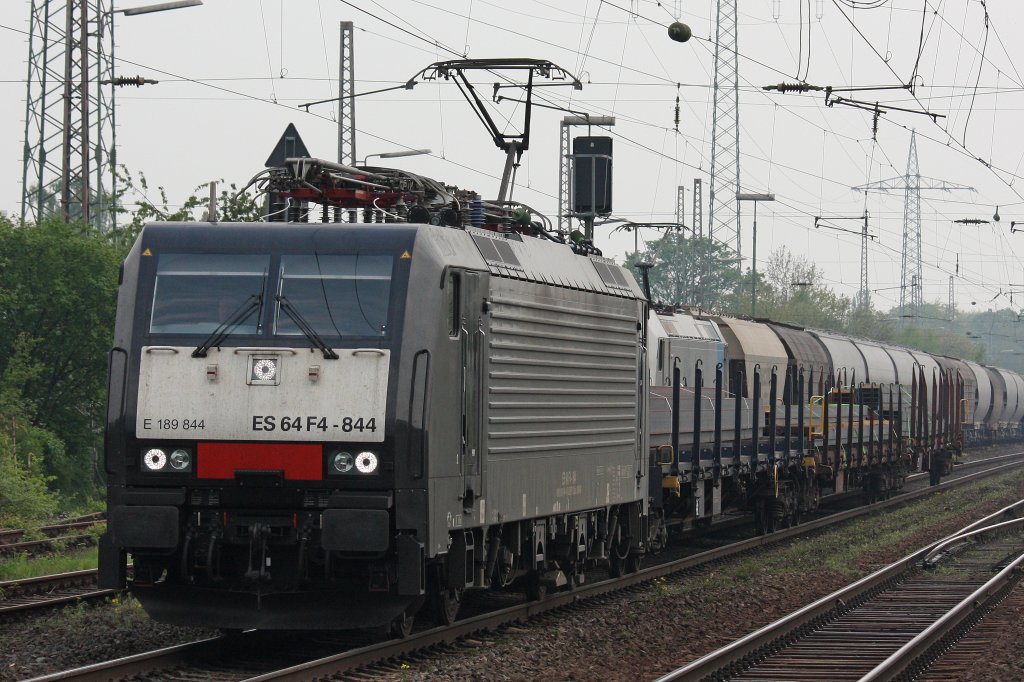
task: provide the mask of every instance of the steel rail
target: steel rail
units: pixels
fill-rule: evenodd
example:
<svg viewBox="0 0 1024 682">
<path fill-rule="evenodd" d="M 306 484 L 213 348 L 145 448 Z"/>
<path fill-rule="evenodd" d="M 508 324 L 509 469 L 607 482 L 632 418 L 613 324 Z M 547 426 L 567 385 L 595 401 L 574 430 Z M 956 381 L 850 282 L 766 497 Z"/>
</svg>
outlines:
<svg viewBox="0 0 1024 682">
<path fill-rule="evenodd" d="M 84 570 L 5 581 L 0 581 L 0 614 L 22 611 L 87 599 L 93 599 L 117 594 L 117 590 L 102 590 L 95 588 L 98 569 L 84 569 Z"/>
<path fill-rule="evenodd" d="M 43 539 L 0 544 L 0 555 L 11 554 L 26 553 L 30 555 L 39 550 L 51 549 L 55 544 L 62 543 L 67 543 L 75 545 L 86 545 L 91 543 L 93 536 L 89 535 L 68 535 L 62 536 L 50 537 Z"/>
<path fill-rule="evenodd" d="M 876 682 L 894 679 L 905 671 L 914 666 L 945 638 L 953 633 L 962 624 L 969 619 L 983 617 L 984 611 L 989 605 L 997 601 L 1020 580 L 1020 568 L 1024 563 L 1023 553 L 991 579 L 890 656 L 884 661 L 861 678 L 860 682 Z"/>
<path fill-rule="evenodd" d="M 127 676 L 151 673 L 156 669 L 167 668 L 188 664 L 190 658 L 208 652 L 213 653 L 229 639 L 236 642 L 244 638 L 247 633 L 231 638 L 223 636 L 204 639 L 112 660 L 30 679 L 25 682 L 54 682 L 60 680 L 73 680 L 102 682 Z"/>
<path fill-rule="evenodd" d="M 711 676 L 804 627 L 808 627 L 834 613 L 864 594 L 881 587 L 908 570 L 919 565 L 933 548 L 966 532 L 975 532 L 980 528 L 1014 510 L 1024 508 L 1024 499 L 986 516 L 956 532 L 916 550 L 908 555 L 876 571 L 769 624 L 658 678 L 655 682 L 677 682 L 699 680 Z M 932 490 L 943 486 L 936 486 L 924 490 Z"/>
</svg>

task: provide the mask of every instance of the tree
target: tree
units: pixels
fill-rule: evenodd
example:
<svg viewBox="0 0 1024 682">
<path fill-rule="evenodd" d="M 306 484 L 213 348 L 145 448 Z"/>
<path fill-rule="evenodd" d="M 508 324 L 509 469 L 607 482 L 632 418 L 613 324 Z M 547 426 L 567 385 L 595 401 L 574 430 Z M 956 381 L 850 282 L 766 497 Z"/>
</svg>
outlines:
<svg viewBox="0 0 1024 682">
<path fill-rule="evenodd" d="M 698 304 L 707 309 L 720 309 L 731 301 L 743 279 L 732 258 L 735 254 L 725 246 L 706 238 L 688 237 L 678 232 L 670 232 L 649 246 L 641 253 L 629 253 L 626 257 L 626 267 L 635 268 L 637 262 L 647 262 L 653 265 L 650 271 L 651 296 L 656 301 L 666 304 Z"/>
<path fill-rule="evenodd" d="M 758 297 L 758 314 L 775 320 L 796 323 L 804 326 L 831 331 L 845 331 L 853 308 L 850 299 L 837 293 L 825 284 L 822 270 L 806 256 L 795 256 L 784 246 L 771 252 L 765 267 L 766 286 Z"/>
<path fill-rule="evenodd" d="M 42 431 L 22 434 L 22 442 L 29 434 L 54 487 L 70 495 L 87 496 L 93 491 L 93 461 L 100 447 L 104 420 L 106 360 L 111 342 L 121 250 L 102 236 L 80 224 L 66 224 L 57 216 L 35 225 L 16 226 L 12 220 L 0 217 L 0 323 L 5 331 L 0 336 L 0 415 Z"/>
<path fill-rule="evenodd" d="M 120 183 L 117 203 L 119 212 L 130 216 L 129 222 L 111 233 L 110 239 L 126 250 L 133 244 L 138 234 L 146 223 L 154 221 L 179 222 L 206 219 L 210 182 L 198 185 L 182 204 L 172 207 L 163 186 L 155 188 L 159 200 L 153 201 L 150 197 L 151 189 L 144 173 L 139 172 L 137 178 L 123 165 L 117 175 Z M 262 220 L 265 208 L 258 202 L 258 198 L 245 191 L 239 192 L 235 183 L 230 183 L 224 190 L 224 179 L 216 181 L 221 188 L 217 202 L 218 220 L 225 222 L 252 222 Z M 131 198 L 132 210 L 125 208 L 124 199 Z"/>
</svg>

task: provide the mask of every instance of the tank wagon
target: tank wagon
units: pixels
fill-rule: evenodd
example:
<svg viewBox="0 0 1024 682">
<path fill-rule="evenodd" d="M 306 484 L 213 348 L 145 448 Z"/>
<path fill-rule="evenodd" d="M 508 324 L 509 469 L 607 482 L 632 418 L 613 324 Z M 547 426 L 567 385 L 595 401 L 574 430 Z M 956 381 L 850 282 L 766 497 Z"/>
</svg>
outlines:
<svg viewBox="0 0 1024 682">
<path fill-rule="evenodd" d="M 910 471 L 928 470 L 936 482 L 969 439 L 1018 437 L 1024 410 L 1024 381 L 1014 373 L 778 323 L 706 315 L 653 305 L 631 274 L 584 240 L 552 232 L 544 218 L 524 205 L 483 201 L 475 194 L 390 168 L 352 168 L 314 159 L 291 159 L 259 180 L 290 224 L 149 224 L 123 264 L 110 369 L 105 457 L 109 527 L 100 544 L 100 581 L 105 588 L 129 586 L 152 616 L 160 621 L 234 629 L 386 627 L 405 635 L 420 611 L 443 623 L 454 620 L 466 588 L 519 588 L 534 597 L 583 581 L 585 569 L 600 563 L 613 575 L 637 569 L 643 556 L 669 543 L 673 528 L 711 523 L 727 512 L 753 512 L 763 532 L 796 521 L 826 494 L 860 489 L 877 498 L 899 489 Z M 135 564 L 130 582 L 125 574 L 128 554 Z"/>
</svg>

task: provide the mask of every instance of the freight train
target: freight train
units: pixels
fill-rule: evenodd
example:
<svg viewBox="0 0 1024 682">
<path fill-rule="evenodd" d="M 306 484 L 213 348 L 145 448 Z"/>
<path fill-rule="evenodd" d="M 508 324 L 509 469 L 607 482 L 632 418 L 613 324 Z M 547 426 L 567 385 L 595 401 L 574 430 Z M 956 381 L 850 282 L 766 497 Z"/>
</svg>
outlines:
<svg viewBox="0 0 1024 682">
<path fill-rule="evenodd" d="M 157 621 L 231 629 L 388 628 L 402 636 L 420 611 L 445 624 L 456 618 L 465 589 L 520 588 L 532 597 L 583 582 L 587 570 L 601 564 L 613 575 L 637 570 L 643 557 L 663 547 L 675 529 L 711 523 L 727 512 L 749 511 L 764 532 L 798 520 L 825 494 L 855 490 L 882 498 L 901 488 L 908 473 L 926 469 L 937 482 L 966 443 L 1018 437 L 1024 415 L 1024 378 L 1006 370 L 773 322 L 746 320 L 655 306 L 633 275 L 578 235 L 559 234 L 526 205 L 485 201 L 473 193 L 389 168 L 354 168 L 315 159 L 293 159 L 257 179 L 283 223 L 153 223 L 144 227 L 122 268 L 109 382 L 105 451 L 109 527 L 100 544 L 100 585 L 131 590 Z"/>
</svg>

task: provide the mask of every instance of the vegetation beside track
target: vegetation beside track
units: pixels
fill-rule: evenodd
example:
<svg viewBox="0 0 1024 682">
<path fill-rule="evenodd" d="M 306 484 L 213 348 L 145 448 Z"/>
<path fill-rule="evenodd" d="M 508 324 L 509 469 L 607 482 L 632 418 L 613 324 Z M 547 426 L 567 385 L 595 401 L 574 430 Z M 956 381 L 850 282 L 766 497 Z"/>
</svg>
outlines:
<svg viewBox="0 0 1024 682">
<path fill-rule="evenodd" d="M 68 552 L 61 552 L 39 557 L 28 557 L 22 554 L 0 561 L 0 581 L 18 580 L 22 579 L 89 569 L 95 569 L 97 565 L 97 547 L 77 548 Z"/>
<path fill-rule="evenodd" d="M 730 582 L 755 580 L 762 572 L 777 575 L 801 575 L 812 566 L 853 578 L 880 567 L 879 560 L 872 558 L 879 550 L 900 547 L 912 548 L 921 530 L 959 517 L 966 510 L 1004 499 L 1024 487 L 1024 472 L 1016 471 L 996 478 L 941 492 L 897 508 L 853 520 L 841 525 L 743 559 L 715 574 L 713 587 L 726 588 Z"/>
</svg>

